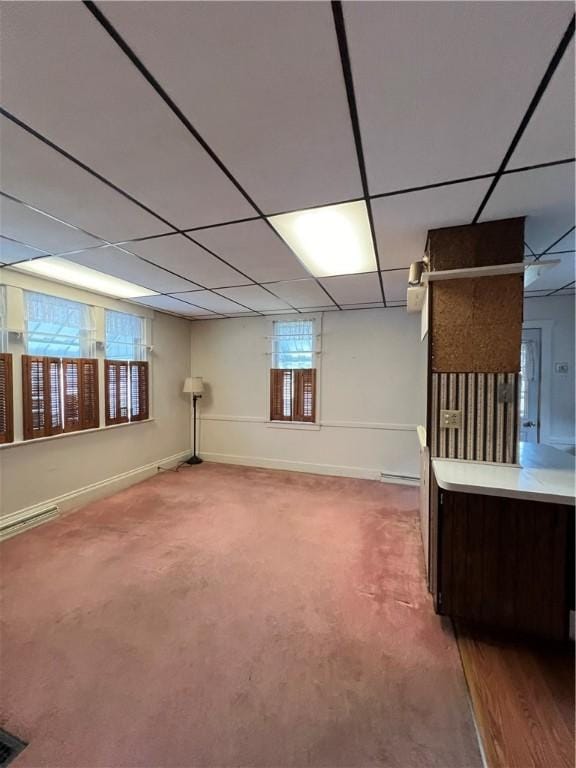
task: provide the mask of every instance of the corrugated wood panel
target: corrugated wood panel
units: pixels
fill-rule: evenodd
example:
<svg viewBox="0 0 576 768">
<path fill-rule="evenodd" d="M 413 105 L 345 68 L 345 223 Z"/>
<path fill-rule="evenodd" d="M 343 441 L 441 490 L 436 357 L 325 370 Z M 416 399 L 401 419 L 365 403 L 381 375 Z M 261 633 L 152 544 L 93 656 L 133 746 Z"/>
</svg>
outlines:
<svg viewBox="0 0 576 768">
<path fill-rule="evenodd" d="M 463 459 L 504 463 L 516 463 L 518 425 L 517 416 L 518 374 L 468 373 L 432 373 L 430 420 L 430 445 L 432 457 Z M 440 427 L 440 414 L 441 410 L 462 410 L 462 427 L 458 429 Z M 512 400 L 507 403 L 498 403 L 498 387 L 506 384 L 512 388 Z"/>
</svg>

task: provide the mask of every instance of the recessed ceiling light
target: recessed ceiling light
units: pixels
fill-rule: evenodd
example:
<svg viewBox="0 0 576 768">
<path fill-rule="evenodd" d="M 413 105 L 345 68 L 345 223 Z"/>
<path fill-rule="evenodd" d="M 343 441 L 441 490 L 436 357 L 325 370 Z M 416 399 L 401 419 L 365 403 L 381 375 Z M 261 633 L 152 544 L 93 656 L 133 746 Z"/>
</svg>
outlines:
<svg viewBox="0 0 576 768">
<path fill-rule="evenodd" d="M 58 257 L 48 257 L 17 263 L 10 268 L 41 276 L 53 280 L 100 293 L 120 298 L 132 298 L 146 296 L 157 295 L 155 292 L 132 283 Z"/>
<path fill-rule="evenodd" d="M 313 276 L 322 277 L 369 272 L 377 269 L 366 206 L 364 200 L 268 217 L 269 221 Z"/>
</svg>

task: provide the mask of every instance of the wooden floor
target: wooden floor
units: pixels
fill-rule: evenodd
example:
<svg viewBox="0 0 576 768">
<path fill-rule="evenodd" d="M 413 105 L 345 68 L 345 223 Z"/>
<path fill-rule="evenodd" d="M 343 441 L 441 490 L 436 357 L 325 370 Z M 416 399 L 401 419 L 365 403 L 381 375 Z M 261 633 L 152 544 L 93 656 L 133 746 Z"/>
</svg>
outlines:
<svg viewBox="0 0 576 768">
<path fill-rule="evenodd" d="M 487 638 L 459 624 L 456 628 L 462 660 L 487 761 L 489 768 L 574 768 L 574 646 L 553 649 Z"/>
</svg>

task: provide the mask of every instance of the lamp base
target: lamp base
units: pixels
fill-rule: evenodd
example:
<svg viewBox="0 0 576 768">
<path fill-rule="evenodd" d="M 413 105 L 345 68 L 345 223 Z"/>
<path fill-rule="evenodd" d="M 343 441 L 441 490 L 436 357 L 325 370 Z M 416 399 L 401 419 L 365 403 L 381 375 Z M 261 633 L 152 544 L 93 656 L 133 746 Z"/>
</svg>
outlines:
<svg viewBox="0 0 576 768">
<path fill-rule="evenodd" d="M 203 463 L 203 460 L 199 457 L 196 455 L 194 455 L 184 463 L 191 465 L 195 465 Z"/>
</svg>

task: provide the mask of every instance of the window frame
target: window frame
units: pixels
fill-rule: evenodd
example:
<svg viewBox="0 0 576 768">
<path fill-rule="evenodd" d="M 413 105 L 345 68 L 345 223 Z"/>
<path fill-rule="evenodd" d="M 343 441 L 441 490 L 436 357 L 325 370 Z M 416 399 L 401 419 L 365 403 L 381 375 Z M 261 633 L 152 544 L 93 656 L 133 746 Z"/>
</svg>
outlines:
<svg viewBox="0 0 576 768">
<path fill-rule="evenodd" d="M 0 445 L 12 444 L 14 441 L 14 407 L 13 364 L 13 355 L 8 352 L 0 352 L 0 378 L 2 381 L 2 386 L 0 386 L 0 395 L 3 399 L 4 419 L 4 424 L 5 428 L 0 431 Z"/>
<path fill-rule="evenodd" d="M 265 420 L 268 427 L 278 429 L 289 429 L 318 431 L 321 427 L 320 411 L 321 389 L 322 328 L 322 314 L 305 314 L 280 317 L 276 316 L 270 323 L 270 333 L 268 337 L 268 351 L 269 361 L 267 367 L 267 382 L 266 397 L 267 409 Z M 292 397 L 292 410 L 293 414 L 297 394 L 294 388 L 294 372 L 297 376 L 299 371 L 311 370 L 315 372 L 314 377 L 315 397 L 313 403 L 312 416 L 313 420 L 296 420 L 292 418 L 276 419 L 272 418 L 272 402 L 273 370 L 293 370 Z M 314 368 L 274 369 L 275 356 L 274 343 L 275 335 L 274 331 L 276 322 L 293 322 L 302 320 L 313 321 L 313 330 L 314 348 L 312 353 Z"/>
</svg>

